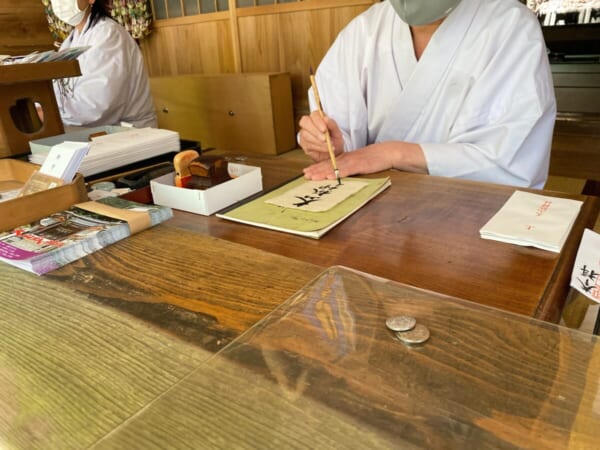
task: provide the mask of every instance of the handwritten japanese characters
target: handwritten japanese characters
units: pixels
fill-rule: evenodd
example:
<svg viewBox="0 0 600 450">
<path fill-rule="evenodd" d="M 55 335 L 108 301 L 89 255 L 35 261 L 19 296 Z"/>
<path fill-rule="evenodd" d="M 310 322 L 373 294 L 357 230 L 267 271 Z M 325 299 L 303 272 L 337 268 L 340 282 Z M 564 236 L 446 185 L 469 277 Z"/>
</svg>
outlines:
<svg viewBox="0 0 600 450">
<path fill-rule="evenodd" d="M 595 289 L 600 289 L 600 282 L 599 273 L 593 269 L 589 269 L 585 263 L 579 270 L 580 273 L 576 280 L 580 283 L 580 287 L 584 292 L 591 293 Z"/>
<path fill-rule="evenodd" d="M 340 186 L 336 180 L 324 180 L 322 181 L 307 181 L 303 184 L 279 196 L 265 201 L 268 203 L 288 208 L 305 211 L 322 212 L 329 210 L 352 195 L 356 193 L 366 186 L 366 182 L 351 180 L 344 181 Z"/>
<path fill-rule="evenodd" d="M 592 300 L 600 303 L 600 234 L 589 229 L 585 229 L 583 235 L 578 251 L 572 273 L 571 280 L 571 286 Z"/>
</svg>

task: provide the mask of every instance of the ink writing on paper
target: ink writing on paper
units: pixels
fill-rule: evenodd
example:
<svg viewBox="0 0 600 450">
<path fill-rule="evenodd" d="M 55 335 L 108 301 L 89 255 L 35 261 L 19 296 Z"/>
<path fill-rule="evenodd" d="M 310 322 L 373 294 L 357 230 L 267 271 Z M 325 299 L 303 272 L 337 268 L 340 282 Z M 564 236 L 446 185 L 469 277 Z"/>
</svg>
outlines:
<svg viewBox="0 0 600 450">
<path fill-rule="evenodd" d="M 347 180 L 340 185 L 333 181 L 331 183 L 327 181 L 308 181 L 307 181 L 275 197 L 266 200 L 267 203 L 294 210 L 312 212 L 324 212 L 331 209 L 347 199 L 369 184 L 359 180 Z"/>
<path fill-rule="evenodd" d="M 536 217 L 540 217 L 549 209 L 552 204 L 552 201 L 548 200 L 546 200 L 537 208 L 536 213 L 535 212 Z M 529 231 L 536 229 L 535 225 L 530 224 L 525 228 Z"/>
<path fill-rule="evenodd" d="M 579 270 L 580 274 L 577 278 L 578 281 L 582 290 L 587 293 L 593 294 L 595 297 L 600 299 L 600 293 L 599 274 L 594 269 L 590 269 L 584 264 Z"/>
<path fill-rule="evenodd" d="M 326 184 L 328 185 L 321 185 L 316 188 L 313 188 L 312 193 L 307 195 L 301 196 L 296 196 L 300 201 L 294 204 L 294 206 L 301 207 L 305 206 L 313 202 L 318 201 L 325 195 L 330 194 L 333 190 L 337 189 L 340 185 L 336 184 L 337 185 Z"/>
<path fill-rule="evenodd" d="M 590 299 L 600 303 L 600 234 L 597 233 L 590 229 L 585 229 L 580 244 L 572 272 L 570 286 L 574 288 Z"/>
</svg>

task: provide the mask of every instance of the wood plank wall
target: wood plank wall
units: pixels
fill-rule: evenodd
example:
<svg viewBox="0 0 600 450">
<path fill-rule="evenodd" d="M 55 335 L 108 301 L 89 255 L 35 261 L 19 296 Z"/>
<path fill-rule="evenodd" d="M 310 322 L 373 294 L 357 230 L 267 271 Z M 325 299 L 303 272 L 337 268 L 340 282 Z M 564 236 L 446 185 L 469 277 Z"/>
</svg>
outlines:
<svg viewBox="0 0 600 450">
<path fill-rule="evenodd" d="M 52 48 L 52 37 L 48 27 L 44 11 L 44 7 L 40 0 L 0 0 L 0 54 L 16 55 L 29 53 L 36 50 L 46 50 Z"/>
<path fill-rule="evenodd" d="M 197 73 L 212 74 L 216 73 L 287 72 L 291 74 L 295 115 L 297 119 L 308 110 L 307 91 L 309 86 L 308 73 L 310 65 L 315 69 L 338 33 L 352 19 L 379 0 L 306 0 L 301 2 L 243 8 L 235 8 L 235 0 L 230 0 L 229 11 L 156 21 L 151 35 L 141 43 L 150 76 L 180 75 Z"/>
</svg>

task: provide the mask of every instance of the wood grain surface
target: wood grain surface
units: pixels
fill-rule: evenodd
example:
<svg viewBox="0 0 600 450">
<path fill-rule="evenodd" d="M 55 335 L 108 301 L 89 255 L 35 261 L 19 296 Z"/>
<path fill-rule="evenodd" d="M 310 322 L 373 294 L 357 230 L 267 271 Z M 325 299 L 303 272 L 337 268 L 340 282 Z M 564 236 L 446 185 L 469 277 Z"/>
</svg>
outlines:
<svg viewBox="0 0 600 450">
<path fill-rule="evenodd" d="M 165 395 L 98 443 L 97 448 L 331 448 L 467 448 L 490 449 L 539 448 L 594 448 L 600 433 L 592 403 L 599 387 L 598 376 L 588 376 L 600 367 L 600 349 L 596 338 L 542 322 L 358 274 L 345 269 L 333 268 Z M 432 337 L 425 344 L 412 347 L 401 344 L 385 326 L 386 317 L 407 313 L 429 328 Z"/>
<path fill-rule="evenodd" d="M 216 351 L 246 330 L 284 301 L 320 272 L 320 268 L 306 263 L 188 231 L 158 226 L 123 240 L 72 264 L 50 273 L 48 277 L 85 294 L 100 304 L 108 305 L 168 331 L 181 338 L 211 351 Z"/>
<path fill-rule="evenodd" d="M 52 36 L 48 28 L 48 24 L 44 12 L 44 7 L 38 0 L 3 0 L 0 4 L 0 54 L 17 55 L 23 55 L 34 51 L 49 50 L 52 48 Z"/>
<path fill-rule="evenodd" d="M 321 271 L 316 266 L 184 230 L 164 228 L 158 225 L 42 277 L 4 265 L 0 266 L 0 425 L 0 448 L 86 448 L 186 376 L 201 363 L 271 312 Z"/>
<path fill-rule="evenodd" d="M 564 114 L 557 117 L 553 135 L 550 165 L 550 174 L 554 175 L 587 179 L 600 181 L 600 115 L 596 114 Z"/>
<path fill-rule="evenodd" d="M 94 294 L 79 291 L 65 284 L 3 265 L 0 270 L 0 447 L 8 449 L 65 449 L 86 448 L 142 408 L 166 389 L 188 374 L 212 353 L 153 327 L 128 315 L 93 301 Z"/>
</svg>

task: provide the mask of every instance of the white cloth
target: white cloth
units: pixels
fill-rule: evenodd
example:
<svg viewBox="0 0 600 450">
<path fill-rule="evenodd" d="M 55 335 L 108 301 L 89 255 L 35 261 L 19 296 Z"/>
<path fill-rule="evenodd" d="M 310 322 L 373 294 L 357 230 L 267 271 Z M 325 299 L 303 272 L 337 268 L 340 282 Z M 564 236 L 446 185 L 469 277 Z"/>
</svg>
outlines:
<svg viewBox="0 0 600 450">
<path fill-rule="evenodd" d="M 78 77 L 54 81 L 54 87 L 61 117 L 65 125 L 88 126 L 119 125 L 122 121 L 130 123 L 137 127 L 157 127 L 157 120 L 153 105 L 148 77 L 145 69 L 141 52 L 133 39 L 122 26 L 112 19 L 101 19 L 89 29 L 89 18 L 81 34 L 75 29 L 63 43 L 61 49 L 83 46 L 92 46 L 78 58 L 82 75 Z"/>
<path fill-rule="evenodd" d="M 424 152 L 430 174 L 520 186 L 543 187 L 547 178 L 551 141 L 556 109 L 551 73 L 541 30 L 536 18 L 526 7 L 515 0 L 463 0 L 436 31 L 421 58 L 416 61 L 409 25 L 404 24 L 388 2 L 377 3 L 354 19 L 340 34 L 318 67 L 316 79 L 324 110 L 342 128 L 346 152 L 377 142 L 402 141 L 420 144 Z M 311 110 L 316 109 L 313 94 L 309 89 Z"/>
</svg>

